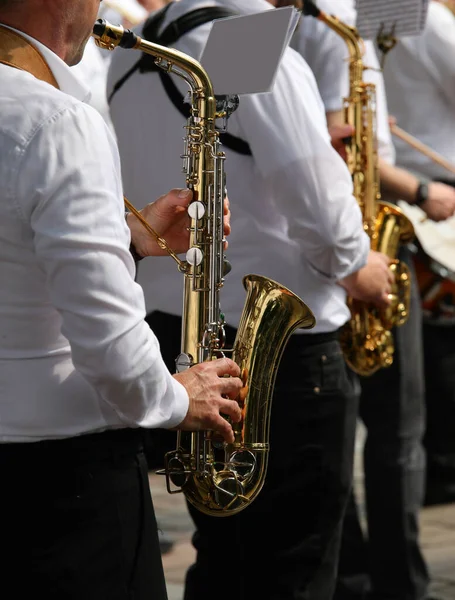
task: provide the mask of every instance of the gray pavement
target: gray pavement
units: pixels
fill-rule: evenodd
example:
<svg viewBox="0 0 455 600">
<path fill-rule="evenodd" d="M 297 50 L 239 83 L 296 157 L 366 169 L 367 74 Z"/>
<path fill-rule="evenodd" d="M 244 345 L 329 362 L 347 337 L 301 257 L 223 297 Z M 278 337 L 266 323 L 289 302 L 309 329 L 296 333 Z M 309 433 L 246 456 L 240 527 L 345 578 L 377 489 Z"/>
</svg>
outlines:
<svg viewBox="0 0 455 600">
<path fill-rule="evenodd" d="M 168 588 L 169 600 L 182 600 L 185 573 L 189 565 L 194 561 L 195 553 L 190 541 L 193 525 L 186 509 L 184 498 L 182 494 L 169 495 L 166 489 L 164 476 L 152 474 L 149 478 L 159 527 L 174 540 L 175 544 L 171 552 L 163 556 L 163 561 Z M 424 508 L 421 514 L 421 543 L 432 577 L 431 593 L 440 600 L 455 600 L 455 504 L 436 507 Z M 361 453 L 363 441 L 363 433 L 360 427 L 356 451 L 355 488 L 360 505 L 362 504 L 362 474 Z"/>
</svg>

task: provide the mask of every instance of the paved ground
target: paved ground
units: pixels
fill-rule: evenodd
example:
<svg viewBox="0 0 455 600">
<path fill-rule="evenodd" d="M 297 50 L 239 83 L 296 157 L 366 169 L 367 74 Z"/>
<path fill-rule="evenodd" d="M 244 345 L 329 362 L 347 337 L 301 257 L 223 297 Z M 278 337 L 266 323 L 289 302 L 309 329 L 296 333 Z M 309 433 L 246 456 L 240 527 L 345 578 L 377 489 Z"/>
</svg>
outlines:
<svg viewBox="0 0 455 600">
<path fill-rule="evenodd" d="M 183 582 L 187 567 L 193 562 L 195 554 L 190 542 L 193 526 L 186 509 L 183 494 L 169 495 L 166 490 L 164 477 L 159 475 L 150 475 L 150 482 L 159 526 L 175 541 L 174 549 L 163 557 L 164 566 L 168 585 L 169 600 L 183 600 Z M 421 515 L 421 537 L 423 550 L 429 566 L 433 581 L 431 590 L 432 594 L 440 600 L 455 600 L 455 504 L 423 509 Z M 362 437 L 360 432 L 357 450 L 356 471 L 356 489 L 361 502 L 361 494 L 362 474 L 360 456 Z"/>
</svg>

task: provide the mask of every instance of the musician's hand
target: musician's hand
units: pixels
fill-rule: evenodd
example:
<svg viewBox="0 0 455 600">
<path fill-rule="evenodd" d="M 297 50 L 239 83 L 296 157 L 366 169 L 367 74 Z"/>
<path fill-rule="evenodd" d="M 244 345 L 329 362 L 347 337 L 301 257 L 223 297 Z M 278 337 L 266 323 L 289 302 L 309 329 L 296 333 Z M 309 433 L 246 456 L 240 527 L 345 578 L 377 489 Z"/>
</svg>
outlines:
<svg viewBox="0 0 455 600">
<path fill-rule="evenodd" d="M 190 219 L 187 212 L 188 206 L 192 198 L 192 191 L 184 189 L 173 189 L 145 207 L 140 212 L 149 224 L 167 243 L 170 248 L 178 254 L 186 252 L 189 246 L 189 233 Z M 168 253 L 160 247 L 154 238 L 143 226 L 131 212 L 127 217 L 127 222 L 131 230 L 131 240 L 138 255 L 142 257 L 149 256 L 164 256 Z M 224 202 L 224 236 L 230 235 L 230 217 L 229 202 L 227 197 Z M 225 249 L 228 243 L 225 242 Z"/>
<path fill-rule="evenodd" d="M 430 182 L 428 188 L 428 199 L 419 206 L 425 212 L 428 217 L 434 221 L 441 221 L 446 219 L 455 214 L 455 188 L 446 184 L 435 182 Z"/>
<path fill-rule="evenodd" d="M 373 304 L 380 308 L 387 307 L 390 303 L 389 295 L 392 290 L 392 285 L 394 281 L 394 276 L 389 267 L 391 259 L 384 254 L 374 251 L 370 251 L 367 264 L 361 269 L 338 282 L 348 293 L 354 299 Z"/>
<path fill-rule="evenodd" d="M 343 125 L 329 125 L 329 132 L 331 139 L 331 143 L 334 148 L 340 155 L 345 162 L 347 160 L 346 145 L 344 139 L 349 137 L 353 135 L 355 129 L 350 125 L 347 124 Z"/>
<path fill-rule="evenodd" d="M 235 424 L 241 420 L 241 410 L 236 400 L 243 386 L 238 365 L 230 359 L 222 358 L 217 360 L 200 363 L 174 376 L 186 389 L 190 399 L 188 412 L 185 418 L 175 429 L 188 431 L 211 430 L 222 436 L 226 442 L 232 443 L 234 439 L 232 427 L 222 415 L 228 415 Z"/>
<path fill-rule="evenodd" d="M 389 114 L 388 117 L 388 124 L 390 128 L 397 124 L 397 120 L 395 116 Z"/>
</svg>

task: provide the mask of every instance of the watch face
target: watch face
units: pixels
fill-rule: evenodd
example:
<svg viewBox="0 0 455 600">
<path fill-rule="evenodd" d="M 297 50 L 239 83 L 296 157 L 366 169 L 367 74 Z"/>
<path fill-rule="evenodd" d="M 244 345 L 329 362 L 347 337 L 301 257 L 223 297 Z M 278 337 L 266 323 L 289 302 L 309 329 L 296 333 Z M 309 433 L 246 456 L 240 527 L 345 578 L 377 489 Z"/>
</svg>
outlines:
<svg viewBox="0 0 455 600">
<path fill-rule="evenodd" d="M 429 191 L 428 184 L 426 183 L 421 183 L 418 188 L 416 196 L 416 201 L 414 202 L 418 205 L 420 205 L 425 202 L 428 198 Z"/>
</svg>

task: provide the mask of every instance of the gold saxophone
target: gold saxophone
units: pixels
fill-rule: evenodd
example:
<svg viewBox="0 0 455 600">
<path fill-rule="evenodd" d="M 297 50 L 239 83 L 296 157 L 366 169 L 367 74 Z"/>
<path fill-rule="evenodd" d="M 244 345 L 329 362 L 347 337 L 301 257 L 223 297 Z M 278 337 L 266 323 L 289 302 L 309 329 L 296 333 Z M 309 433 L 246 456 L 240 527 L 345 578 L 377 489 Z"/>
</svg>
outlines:
<svg viewBox="0 0 455 600">
<path fill-rule="evenodd" d="M 248 506 L 260 491 L 265 479 L 269 447 L 268 443 L 272 394 L 277 370 L 286 343 L 295 328 L 312 328 L 316 319 L 304 302 L 284 286 L 263 276 L 247 275 L 243 280 L 247 295 L 231 357 L 239 365 L 244 383 L 243 394 L 239 400 L 242 410 L 242 422 L 233 425 L 235 441 L 230 445 L 215 439 L 211 432 L 178 432 L 177 448 L 165 455 L 165 474 L 169 493 L 183 492 L 191 504 L 206 514 L 224 516 L 235 514 Z M 191 115 L 186 126 L 184 165 L 187 185 L 194 193 L 188 209 L 190 219 L 190 248 L 184 261 L 180 260 L 148 226 L 144 224 L 178 263 L 184 278 L 184 293 L 181 352 L 176 362 L 178 372 L 195 364 L 222 356 L 224 351 L 224 318 L 221 312 L 219 297 L 225 274 L 223 219 L 223 204 L 225 195 L 224 154 L 220 149 L 219 134 L 214 124 L 217 118 L 226 118 L 237 103 L 229 98 L 218 109 L 209 76 L 198 62 L 181 52 L 142 40 L 132 32 L 99 20 L 94 27 L 93 35 L 97 44 L 110 50 L 116 47 L 133 48 L 154 56 L 158 66 L 181 77 L 189 84 L 191 92 Z M 128 208 L 138 214 L 128 202 Z"/>
<path fill-rule="evenodd" d="M 309 0 L 304 0 L 303 14 L 317 18 L 326 24 L 346 42 L 349 52 L 349 97 L 344 99 L 346 123 L 354 127 L 354 133 L 347 145 L 347 163 L 353 179 L 354 194 L 362 211 L 364 228 L 371 240 L 371 249 L 385 254 L 393 260 L 390 267 L 394 274 L 390 306 L 385 309 L 379 309 L 369 304 L 347 298 L 352 317 L 343 328 L 340 339 L 346 361 L 350 368 L 360 375 L 369 376 L 381 368 L 389 366 L 393 363 L 394 343 L 391 331 L 393 327 L 403 325 L 409 316 L 411 283 L 409 267 L 397 259 L 400 244 L 408 242 L 414 237 L 414 230 L 411 222 L 397 206 L 380 200 L 380 190 L 376 127 L 376 90 L 374 85 L 363 82 L 363 73 L 366 68 L 363 63 L 362 41 L 356 28 L 347 25 L 334 16 L 325 13 Z"/>
</svg>

